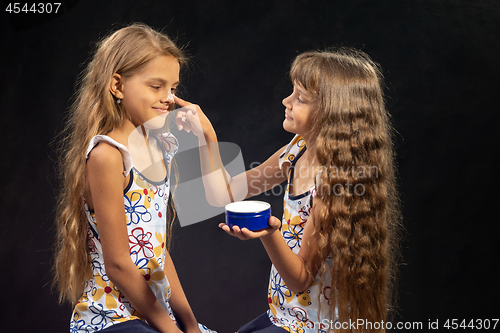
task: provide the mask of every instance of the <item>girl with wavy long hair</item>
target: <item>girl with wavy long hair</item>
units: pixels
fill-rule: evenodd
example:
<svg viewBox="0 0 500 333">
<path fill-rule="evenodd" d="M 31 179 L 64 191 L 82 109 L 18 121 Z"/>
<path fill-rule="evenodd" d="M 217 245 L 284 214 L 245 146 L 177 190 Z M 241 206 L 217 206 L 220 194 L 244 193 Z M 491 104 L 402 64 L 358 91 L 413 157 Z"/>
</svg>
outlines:
<svg viewBox="0 0 500 333">
<path fill-rule="evenodd" d="M 174 107 L 173 96 L 178 85 L 180 68 L 187 62 L 183 52 L 165 35 L 143 24 L 133 24 L 109 34 L 97 44 L 96 50 L 81 77 L 66 129 L 61 160 L 62 189 L 59 197 L 57 216 L 58 239 L 55 260 L 55 282 L 58 288 L 61 302 L 66 300 L 74 305 L 70 332 L 182 332 L 210 331 L 198 324 L 183 291 L 167 247 L 168 240 L 167 221 L 175 218 L 168 206 L 170 191 L 169 177 L 172 158 L 177 150 L 177 141 L 170 132 L 154 135 L 154 130 L 164 126 L 166 114 Z M 146 146 L 151 160 L 147 159 L 148 153 L 143 154 L 132 139 L 136 135 Z"/>
<path fill-rule="evenodd" d="M 287 181 L 282 221 L 271 216 L 268 229 L 257 231 L 221 224 L 224 231 L 243 240 L 260 238 L 272 262 L 268 293 L 269 311 L 239 329 L 238 333 L 257 332 L 324 332 L 328 331 L 351 332 L 385 332 L 388 314 L 391 310 L 393 280 L 396 272 L 397 236 L 399 221 L 398 196 L 396 187 L 391 125 L 384 103 L 381 70 L 365 53 L 352 49 L 343 48 L 333 51 L 309 52 L 298 55 L 292 65 L 290 75 L 294 87 L 292 94 L 282 101 L 285 107 L 283 128 L 295 135 L 289 144 L 280 149 L 260 166 L 232 178 L 225 171 L 217 178 L 217 172 L 204 179 L 208 199 L 215 205 L 225 205 L 228 198 L 239 200 L 259 194 Z M 219 157 L 214 155 L 217 137 L 208 119 L 199 108 L 177 98 L 177 104 L 186 107 L 186 120 L 180 125 L 196 133 L 205 148 L 200 150 L 203 167 L 210 172 Z M 212 162 L 212 168 L 206 168 Z"/>
</svg>

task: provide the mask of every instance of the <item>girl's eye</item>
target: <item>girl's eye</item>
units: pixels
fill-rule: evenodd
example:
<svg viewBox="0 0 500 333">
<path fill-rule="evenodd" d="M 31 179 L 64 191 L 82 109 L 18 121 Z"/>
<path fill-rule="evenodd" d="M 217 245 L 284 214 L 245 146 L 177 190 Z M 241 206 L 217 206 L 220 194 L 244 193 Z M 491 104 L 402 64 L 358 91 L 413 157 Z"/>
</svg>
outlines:
<svg viewBox="0 0 500 333">
<path fill-rule="evenodd" d="M 155 90 L 158 90 L 162 88 L 159 86 L 153 86 L 151 87 Z"/>
<path fill-rule="evenodd" d="M 300 104 L 303 104 L 304 102 L 305 101 L 301 100 L 300 96 L 298 96 L 297 99 Z"/>
</svg>

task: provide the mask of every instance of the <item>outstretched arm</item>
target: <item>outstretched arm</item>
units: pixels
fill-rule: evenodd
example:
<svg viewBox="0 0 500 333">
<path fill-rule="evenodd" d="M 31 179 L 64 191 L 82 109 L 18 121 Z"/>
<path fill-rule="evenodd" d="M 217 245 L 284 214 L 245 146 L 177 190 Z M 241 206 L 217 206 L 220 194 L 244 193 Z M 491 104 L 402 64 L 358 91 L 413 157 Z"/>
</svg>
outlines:
<svg viewBox="0 0 500 333">
<path fill-rule="evenodd" d="M 257 167 L 235 176 L 231 177 L 224 167 L 221 160 L 216 132 L 209 120 L 198 105 L 192 104 L 175 96 L 176 103 L 183 108 L 177 111 L 176 122 L 179 130 L 184 130 L 187 132 L 192 132 L 198 137 L 200 150 L 200 159 L 203 182 L 208 202 L 214 206 L 223 206 L 228 203 L 234 201 L 238 201 L 264 192 L 278 185 L 286 180 L 286 172 L 279 167 L 279 156 L 283 151 L 285 147 L 282 147 L 265 162 Z"/>
<path fill-rule="evenodd" d="M 151 326 L 162 332 L 180 332 L 180 331 L 156 298 L 143 276 L 130 257 L 128 236 L 124 211 L 123 190 L 124 179 L 123 172 L 123 165 L 121 153 L 115 148 L 103 142 L 93 149 L 87 162 L 87 180 L 91 194 L 97 222 L 97 226 L 102 247 L 104 261 L 108 277 L 126 297 L 132 305 L 148 322 Z"/>
</svg>

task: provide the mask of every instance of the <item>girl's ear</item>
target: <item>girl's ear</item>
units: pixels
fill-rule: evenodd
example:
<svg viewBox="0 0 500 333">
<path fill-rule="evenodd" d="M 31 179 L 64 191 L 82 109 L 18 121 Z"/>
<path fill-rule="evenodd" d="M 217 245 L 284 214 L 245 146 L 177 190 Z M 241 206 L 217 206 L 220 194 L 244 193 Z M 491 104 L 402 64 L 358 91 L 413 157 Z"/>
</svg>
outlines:
<svg viewBox="0 0 500 333">
<path fill-rule="evenodd" d="M 123 79 L 120 74 L 114 73 L 116 74 L 113 74 L 109 89 L 110 89 L 111 94 L 112 94 L 118 99 L 123 99 Z"/>
</svg>

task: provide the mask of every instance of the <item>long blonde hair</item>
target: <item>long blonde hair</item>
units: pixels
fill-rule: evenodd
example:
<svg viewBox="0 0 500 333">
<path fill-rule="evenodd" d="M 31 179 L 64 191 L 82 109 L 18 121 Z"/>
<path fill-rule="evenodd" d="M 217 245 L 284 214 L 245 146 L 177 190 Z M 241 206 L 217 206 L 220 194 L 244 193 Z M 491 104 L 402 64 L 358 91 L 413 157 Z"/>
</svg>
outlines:
<svg viewBox="0 0 500 333">
<path fill-rule="evenodd" d="M 109 89 L 113 73 L 117 73 L 126 78 L 138 72 L 150 61 L 161 55 L 170 55 L 175 57 L 182 66 L 187 62 L 182 51 L 165 35 L 143 24 L 133 24 L 108 35 L 97 43 L 94 55 L 79 78 L 78 86 L 60 146 L 61 152 L 59 169 L 62 186 L 58 199 L 56 225 L 57 223 L 57 239 L 54 268 L 55 272 L 54 284 L 59 288 L 59 302 L 67 300 L 74 305 L 84 290 L 89 261 L 89 253 L 87 241 L 87 223 L 83 210 L 83 192 L 86 181 L 86 150 L 93 136 L 108 133 L 119 127 L 128 116 L 126 112 L 115 100 Z"/>
<path fill-rule="evenodd" d="M 321 201 L 321 210 L 314 216 L 317 226 L 310 240 L 314 262 L 319 264 L 320 289 L 326 283 L 331 285 L 328 314 L 333 319 L 337 308 L 340 323 L 363 319 L 375 324 L 374 328 L 386 321 L 392 298 L 392 287 L 395 274 L 398 250 L 398 230 L 400 223 L 400 214 L 394 164 L 394 154 L 390 121 L 384 102 L 382 76 L 379 66 L 364 53 L 353 49 L 342 48 L 334 51 L 309 52 L 301 54 L 294 60 L 290 74 L 292 81 L 297 81 L 313 94 L 317 107 L 312 114 L 314 145 L 317 159 L 323 169 L 316 182 L 317 199 Z M 321 281 L 322 273 L 329 273 L 332 281 Z M 353 331 L 379 332 L 384 330 L 362 328 Z M 333 264 L 328 267 L 324 263 L 331 256 Z"/>
</svg>

